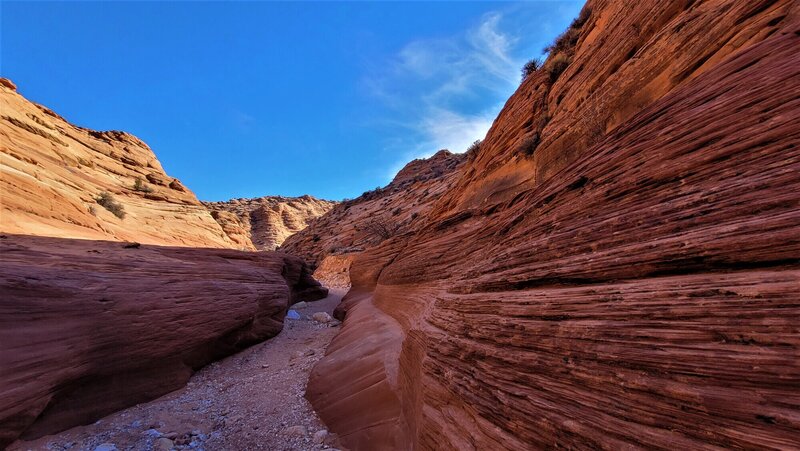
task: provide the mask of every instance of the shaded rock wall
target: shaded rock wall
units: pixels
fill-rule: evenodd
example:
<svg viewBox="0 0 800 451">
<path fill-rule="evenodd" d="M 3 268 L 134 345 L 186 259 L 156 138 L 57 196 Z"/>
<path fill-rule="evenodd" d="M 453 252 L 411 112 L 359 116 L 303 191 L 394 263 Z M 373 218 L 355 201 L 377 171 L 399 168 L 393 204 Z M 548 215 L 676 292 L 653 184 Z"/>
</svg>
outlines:
<svg viewBox="0 0 800 451">
<path fill-rule="evenodd" d="M 637 2 L 595 1 L 572 49 L 572 63 L 553 81 L 547 70 L 528 77 L 497 119 L 475 160 L 468 162 L 417 231 L 388 239 L 356 256 L 350 268 L 353 290 L 344 300 L 345 326 L 313 373 L 308 396 L 329 426 L 353 449 L 390 448 L 400 443 L 415 449 L 537 449 L 549 447 L 690 449 L 743 448 L 788 449 L 800 442 L 800 405 L 796 395 L 800 380 L 800 220 L 800 75 L 800 18 L 796 1 Z M 606 92 L 602 117 L 605 130 L 589 139 L 576 120 L 594 92 Z M 528 121 L 541 133 L 533 152 L 516 153 L 514 144 L 529 136 Z M 352 370 L 344 362 L 357 357 L 360 365 Z"/>
<path fill-rule="evenodd" d="M 181 247 L 131 246 L 124 243 L 10 235 L 0 236 L 0 394 L 0 448 L 20 436 L 34 438 L 81 424 L 85 424 L 114 411 L 156 397 L 183 386 L 193 371 L 210 362 L 277 334 L 282 329 L 283 319 L 290 303 L 320 299 L 328 292 L 312 279 L 308 268 L 297 258 L 278 253 L 250 253 L 220 249 L 196 249 Z"/>
</svg>

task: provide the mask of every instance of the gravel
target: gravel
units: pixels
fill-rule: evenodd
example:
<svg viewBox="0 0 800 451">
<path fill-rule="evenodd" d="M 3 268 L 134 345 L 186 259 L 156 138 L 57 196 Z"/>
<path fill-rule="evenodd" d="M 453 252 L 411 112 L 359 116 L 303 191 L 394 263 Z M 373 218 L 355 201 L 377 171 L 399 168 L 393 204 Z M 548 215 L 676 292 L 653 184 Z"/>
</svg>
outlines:
<svg viewBox="0 0 800 451">
<path fill-rule="evenodd" d="M 334 288 L 326 299 L 306 304 L 299 320 L 286 319 L 283 331 L 272 339 L 205 367 L 196 373 L 185 387 L 148 403 L 138 405 L 115 413 L 87 426 L 82 426 L 29 442 L 17 441 L 9 450 L 85 450 L 89 451 L 140 450 L 150 451 L 183 450 L 334 450 L 341 447 L 335 434 L 329 432 L 304 396 L 310 370 L 316 362 L 324 356 L 326 348 L 339 329 L 339 322 L 322 323 L 311 319 L 318 312 L 331 313 L 346 290 Z"/>
</svg>

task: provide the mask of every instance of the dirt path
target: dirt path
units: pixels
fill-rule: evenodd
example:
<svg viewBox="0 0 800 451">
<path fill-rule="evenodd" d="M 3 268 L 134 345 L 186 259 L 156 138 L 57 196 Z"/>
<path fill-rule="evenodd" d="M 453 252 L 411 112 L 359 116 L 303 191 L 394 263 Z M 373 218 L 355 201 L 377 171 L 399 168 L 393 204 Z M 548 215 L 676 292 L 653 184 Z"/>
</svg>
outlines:
<svg viewBox="0 0 800 451">
<path fill-rule="evenodd" d="M 186 387 L 145 404 L 141 404 L 110 415 L 91 425 L 78 427 L 33 441 L 14 443 L 9 450 L 87 450 L 91 451 L 188 449 L 195 450 L 313 450 L 338 448 L 336 436 L 330 433 L 323 441 L 325 427 L 304 396 L 309 373 L 314 364 L 323 356 L 326 348 L 338 329 L 335 325 L 316 322 L 310 318 L 316 312 L 331 313 L 346 290 L 333 288 L 329 297 L 296 310 L 302 318 L 298 320 L 285 319 L 285 328 L 277 337 L 201 369 L 191 379 Z"/>
</svg>

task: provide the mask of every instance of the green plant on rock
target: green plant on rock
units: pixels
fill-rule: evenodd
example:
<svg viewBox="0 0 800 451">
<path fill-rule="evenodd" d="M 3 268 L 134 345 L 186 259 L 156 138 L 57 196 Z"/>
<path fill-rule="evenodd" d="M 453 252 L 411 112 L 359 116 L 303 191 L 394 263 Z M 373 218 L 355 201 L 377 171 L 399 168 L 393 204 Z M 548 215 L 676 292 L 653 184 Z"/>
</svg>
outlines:
<svg viewBox="0 0 800 451">
<path fill-rule="evenodd" d="M 529 76 L 541 68 L 542 64 L 541 59 L 535 58 L 528 61 L 523 67 L 521 71 L 522 73 L 522 80 L 524 81 Z"/>
<path fill-rule="evenodd" d="M 116 202 L 112 195 L 107 192 L 103 192 L 95 199 L 98 204 L 102 206 L 120 219 L 124 219 L 125 215 L 124 208 L 120 203 Z"/>
<path fill-rule="evenodd" d="M 133 189 L 136 191 L 140 192 L 149 193 L 153 192 L 153 189 L 143 181 L 141 177 L 137 177 L 133 185 Z"/>
<path fill-rule="evenodd" d="M 555 82 L 571 63 L 571 58 L 565 54 L 559 53 L 550 58 L 547 63 L 547 69 L 550 79 L 551 83 Z"/>
</svg>

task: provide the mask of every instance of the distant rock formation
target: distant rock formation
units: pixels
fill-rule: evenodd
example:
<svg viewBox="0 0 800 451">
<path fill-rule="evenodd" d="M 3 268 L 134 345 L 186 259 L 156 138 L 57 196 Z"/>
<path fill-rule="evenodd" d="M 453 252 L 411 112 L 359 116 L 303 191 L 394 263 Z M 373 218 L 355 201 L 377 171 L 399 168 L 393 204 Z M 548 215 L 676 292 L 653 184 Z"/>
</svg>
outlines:
<svg viewBox="0 0 800 451">
<path fill-rule="evenodd" d="M 241 199 L 233 199 L 223 202 L 203 202 L 213 217 L 221 226 L 228 237 L 244 249 L 275 250 L 291 235 L 305 228 L 309 222 L 327 212 L 337 204 L 336 202 L 318 199 L 308 195 L 298 197 L 269 196 L 257 198 Z"/>
<path fill-rule="evenodd" d="M 0 85 L 0 194 L 3 200 L 0 215 L 0 232 L 31 235 L 139 242 L 149 244 L 234 248 L 239 246 L 226 235 L 195 196 L 178 181 L 165 173 L 155 155 L 145 143 L 128 133 L 117 131 L 100 132 L 73 125 L 48 108 L 31 102 L 16 92 L 14 84 L 5 79 Z"/>
<path fill-rule="evenodd" d="M 653 1 L 590 0 L 577 20 L 552 47 L 547 62 L 527 77 L 508 101 L 477 151 L 449 177 L 415 219 L 397 232 L 373 239 L 347 223 L 391 217 L 391 210 L 420 200 L 419 189 L 344 203 L 286 242 L 285 248 L 316 263 L 343 247 L 360 246 L 348 267 L 353 288 L 343 300 L 344 326 L 312 373 L 306 394 L 327 424 L 349 449 L 670 449 L 791 449 L 800 443 L 798 390 L 800 379 L 800 143 L 800 3 L 791 0 L 727 1 Z"/>
<path fill-rule="evenodd" d="M 308 269 L 300 259 L 279 253 L 249 252 L 221 249 L 152 246 L 127 243 L 10 235 L 1 235 L 0 240 L 0 412 L 0 449 L 18 437 L 34 438 L 93 421 L 120 408 L 147 401 L 183 386 L 191 374 L 203 365 L 271 337 L 282 329 L 284 316 L 290 304 L 322 298 L 328 292 L 312 279 Z"/>
<path fill-rule="evenodd" d="M 440 150 L 430 158 L 414 160 L 406 165 L 386 187 L 367 192 L 357 198 L 339 203 L 326 214 L 311 222 L 307 229 L 288 238 L 281 249 L 287 252 L 301 257 L 316 266 L 328 255 L 354 254 L 379 244 L 392 237 L 408 233 L 425 225 L 424 217 L 442 193 L 454 182 L 457 170 L 466 160 L 465 154 L 454 154 L 446 150 Z"/>
</svg>

